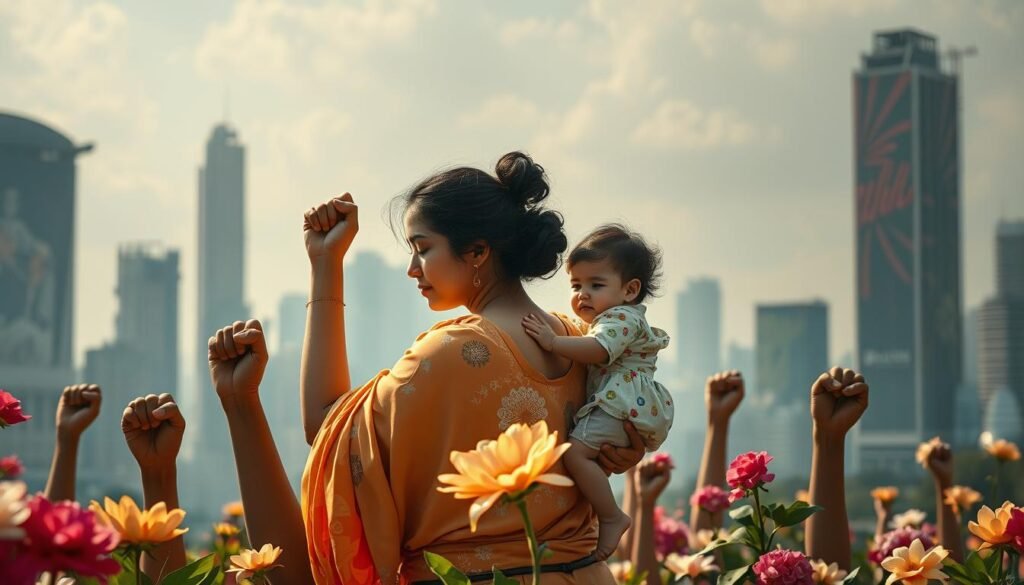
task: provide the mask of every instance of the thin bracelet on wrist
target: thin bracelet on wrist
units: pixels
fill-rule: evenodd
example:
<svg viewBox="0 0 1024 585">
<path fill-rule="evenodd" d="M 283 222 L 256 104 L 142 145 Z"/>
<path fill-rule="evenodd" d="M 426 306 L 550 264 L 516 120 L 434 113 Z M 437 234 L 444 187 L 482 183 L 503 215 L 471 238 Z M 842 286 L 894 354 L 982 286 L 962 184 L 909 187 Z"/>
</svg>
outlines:
<svg viewBox="0 0 1024 585">
<path fill-rule="evenodd" d="M 318 302 L 336 302 L 340 303 L 344 307 L 346 306 L 342 298 L 338 297 L 325 297 L 327 298 L 310 299 L 306 304 L 307 309 L 311 304 Z"/>
</svg>

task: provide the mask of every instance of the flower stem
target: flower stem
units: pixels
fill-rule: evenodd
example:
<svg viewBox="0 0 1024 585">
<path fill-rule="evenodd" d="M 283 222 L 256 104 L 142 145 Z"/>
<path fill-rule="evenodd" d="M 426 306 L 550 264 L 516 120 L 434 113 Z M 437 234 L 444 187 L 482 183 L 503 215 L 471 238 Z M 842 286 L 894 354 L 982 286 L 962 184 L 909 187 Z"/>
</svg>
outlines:
<svg viewBox="0 0 1024 585">
<path fill-rule="evenodd" d="M 540 555 L 538 551 L 538 545 L 534 531 L 528 513 L 526 503 L 524 498 L 520 498 L 515 501 L 523 519 L 530 552 L 532 561 L 532 565 L 533 585 L 540 585 Z"/>
<path fill-rule="evenodd" d="M 136 585 L 142 585 L 142 572 L 141 565 L 142 549 L 138 547 L 134 552 Z"/>
<path fill-rule="evenodd" d="M 754 508 L 755 517 L 760 536 L 761 544 L 761 554 L 766 553 L 768 544 L 765 537 L 765 530 L 764 519 L 762 515 L 759 493 L 759 487 L 753 488 Z"/>
</svg>

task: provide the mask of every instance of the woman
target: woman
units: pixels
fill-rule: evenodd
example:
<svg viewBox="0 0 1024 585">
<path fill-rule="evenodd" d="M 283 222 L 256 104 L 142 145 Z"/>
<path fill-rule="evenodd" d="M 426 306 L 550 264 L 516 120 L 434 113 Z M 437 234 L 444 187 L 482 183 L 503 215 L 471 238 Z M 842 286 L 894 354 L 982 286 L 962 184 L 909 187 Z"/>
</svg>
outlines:
<svg viewBox="0 0 1024 585">
<path fill-rule="evenodd" d="M 448 459 L 452 450 L 470 450 L 482 439 L 493 439 L 512 423 L 544 420 L 565 439 L 574 413 L 584 398 L 585 368 L 541 350 L 520 326 L 525 314 L 547 314 L 530 299 L 522 281 L 553 274 L 567 245 L 560 215 L 541 206 L 549 192 L 543 169 L 526 155 L 514 152 L 501 157 L 494 176 L 473 168 L 454 168 L 426 179 L 400 200 L 404 233 L 413 252 L 408 271 L 433 311 L 465 307 L 471 314 L 438 324 L 420 337 L 391 370 L 385 370 L 360 388 L 351 389 L 346 352 L 342 260 L 358 229 L 358 209 L 348 193 L 306 212 L 305 237 L 312 270 L 311 290 L 302 365 L 301 392 L 304 428 L 313 448 L 303 480 L 303 515 L 313 576 L 317 583 L 404 583 L 435 579 L 423 562 L 424 550 L 444 555 L 462 570 L 472 573 L 529 566 L 530 560 L 519 516 L 500 506 L 484 514 L 475 533 L 469 529 L 469 503 L 437 492 L 437 475 L 454 471 Z M 615 583 L 605 565 L 589 557 L 597 541 L 592 510 L 573 487 L 536 490 L 529 499 L 529 511 L 539 539 L 549 547 L 544 584 Z M 250 442 L 266 445 L 261 415 L 252 416 L 253 406 L 234 407 L 228 399 L 226 407 L 245 499 L 248 476 L 260 475 L 265 486 L 281 484 L 257 467 Z M 294 510 L 289 504 L 271 511 L 245 502 L 250 529 L 267 535 L 266 540 L 294 533 Z M 625 448 L 604 447 L 602 465 L 610 472 L 623 472 L 643 458 L 643 439 L 628 426 L 632 445 Z M 228 360 L 244 354 L 249 328 L 238 323 L 212 342 L 212 355 Z M 550 327 L 570 335 L 581 334 L 565 317 L 546 315 Z M 278 488 L 278 496 L 251 495 L 283 502 L 286 495 Z M 387 310 L 383 307 L 360 307 L 355 310 Z"/>
</svg>

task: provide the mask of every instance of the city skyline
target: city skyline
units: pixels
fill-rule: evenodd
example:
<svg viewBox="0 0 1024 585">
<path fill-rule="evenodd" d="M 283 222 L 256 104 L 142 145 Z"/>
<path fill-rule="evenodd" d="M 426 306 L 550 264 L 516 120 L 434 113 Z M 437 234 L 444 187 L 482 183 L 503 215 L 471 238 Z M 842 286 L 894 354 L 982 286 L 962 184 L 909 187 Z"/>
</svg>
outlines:
<svg viewBox="0 0 1024 585">
<path fill-rule="evenodd" d="M 666 293 L 699 274 L 715 275 L 724 287 L 722 341 L 752 345 L 755 302 L 820 297 L 832 306 L 831 359 L 854 348 L 853 226 L 838 220 L 825 233 L 811 222 L 849 215 L 852 147 L 848 76 L 872 31 L 911 23 L 943 39 L 943 47 L 977 44 L 981 55 L 964 63 L 964 305 L 977 306 L 993 291 L 992 231 L 998 217 L 1024 217 L 1019 187 L 1024 177 L 1012 154 L 1024 148 L 1024 116 L 1016 98 L 1024 89 L 1021 63 L 1023 12 L 1017 3 L 935 4 L 931 11 L 893 3 L 752 3 L 746 11 L 706 2 L 652 2 L 640 10 L 606 4 L 486 6 L 469 3 L 401 2 L 392 7 L 291 6 L 273 2 L 195 2 L 175 7 L 55 1 L 51 10 L 4 5 L 0 31 L 11 50 L 3 52 L 5 109 L 27 114 L 101 147 L 81 163 L 79 234 L 77 304 L 74 349 L 78 366 L 85 350 L 112 336 L 115 301 L 109 294 L 118 242 L 157 239 L 182 250 L 183 291 L 196 290 L 195 165 L 202 160 L 200 139 L 222 115 L 225 93 L 231 92 L 229 119 L 250 145 L 248 243 L 253 259 L 246 276 L 253 316 L 271 316 L 284 292 L 305 289 L 308 271 L 301 244 L 301 212 L 310 205 L 347 189 L 359 199 L 365 218 L 355 249 L 375 249 L 394 265 L 404 261 L 403 251 L 379 217 L 388 199 L 439 166 L 464 162 L 488 167 L 506 150 L 525 147 L 551 172 L 555 205 L 566 214 L 571 241 L 600 222 L 620 218 L 666 248 Z M 190 291 L 182 296 L 182 355 L 194 355 L 196 301 Z M 568 310 L 564 275 L 536 286 L 543 306 Z M 651 322 L 675 323 L 674 304 L 666 296 L 651 303 Z M 281 41 L 288 26 L 307 32 L 301 45 Z M 68 30 L 85 31 L 55 47 L 45 40 Z M 828 280 L 804 277 L 812 269 L 829 270 Z M 453 74 L 467 69 L 480 72 L 470 83 Z M 334 31 L 351 30 L 341 45 Z M 146 218 L 138 223 L 117 221 L 126 216 Z M 630 206 L 617 205 L 626 192 Z"/>
</svg>

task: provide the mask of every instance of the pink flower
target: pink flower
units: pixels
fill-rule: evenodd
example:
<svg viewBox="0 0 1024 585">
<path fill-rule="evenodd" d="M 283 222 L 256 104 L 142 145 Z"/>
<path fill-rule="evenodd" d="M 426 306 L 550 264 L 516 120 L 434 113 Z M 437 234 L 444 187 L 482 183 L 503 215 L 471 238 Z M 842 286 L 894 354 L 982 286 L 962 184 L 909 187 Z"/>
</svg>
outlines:
<svg viewBox="0 0 1024 585">
<path fill-rule="evenodd" d="M 675 469 L 674 461 L 668 453 L 663 452 L 659 452 L 651 455 L 651 461 L 655 464 L 665 464 L 670 469 Z"/>
<path fill-rule="evenodd" d="M 16 479 L 24 473 L 24 467 L 19 458 L 15 455 L 11 455 L 6 457 L 0 458 L 0 479 L 11 480 Z"/>
<path fill-rule="evenodd" d="M 757 585 L 814 585 L 813 577 L 814 573 L 809 561 L 802 553 L 782 549 L 778 549 L 764 554 L 759 559 L 752 567 L 757 579 Z"/>
<path fill-rule="evenodd" d="M 97 522 L 92 512 L 82 508 L 75 502 L 64 501 L 53 503 L 40 494 L 29 499 L 27 505 L 31 513 L 22 526 L 26 535 L 14 557 L 12 573 L 34 575 L 45 572 L 71 571 L 81 577 L 94 577 L 105 583 L 107 578 L 120 572 L 121 568 L 117 560 L 111 558 L 110 553 L 119 545 L 119 537 L 116 531 Z"/>
<path fill-rule="evenodd" d="M 707 485 L 694 492 L 690 499 L 691 507 L 703 509 L 711 513 L 716 513 L 728 509 L 730 502 L 728 493 L 720 487 L 713 485 Z"/>
<path fill-rule="evenodd" d="M 883 560 L 892 556 L 896 548 L 908 547 L 916 540 L 920 540 L 925 549 L 931 549 L 934 545 L 934 533 L 910 527 L 906 527 L 893 530 L 883 534 L 879 540 L 875 543 L 875 547 L 869 551 L 868 557 L 871 562 L 880 565 Z"/>
<path fill-rule="evenodd" d="M 729 486 L 737 490 L 752 490 L 775 479 L 775 474 L 768 472 L 767 465 L 774 459 L 763 450 L 761 452 L 750 452 L 737 456 L 730 465 L 726 477 Z"/>
<path fill-rule="evenodd" d="M 684 554 L 688 553 L 689 537 L 689 529 L 679 517 L 682 513 L 678 511 L 675 517 L 666 515 L 663 507 L 658 506 L 655 510 L 654 518 L 655 538 L 655 547 L 659 560 L 665 559 L 669 553 Z"/>
<path fill-rule="evenodd" d="M 0 389 L 0 428 L 30 420 L 31 416 L 25 415 L 21 409 L 21 403 L 12 395 L 4 390 Z"/>
<path fill-rule="evenodd" d="M 1024 508 L 1018 508 L 1011 510 L 1011 516 L 1006 526 L 1004 534 L 1013 537 L 1009 544 L 1020 554 L 1024 554 Z"/>
</svg>

